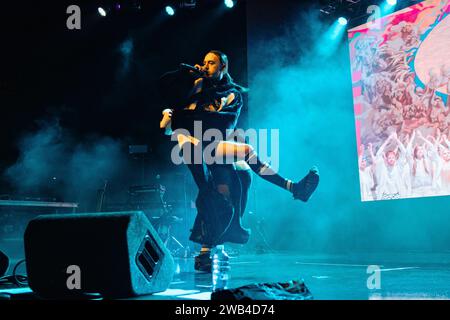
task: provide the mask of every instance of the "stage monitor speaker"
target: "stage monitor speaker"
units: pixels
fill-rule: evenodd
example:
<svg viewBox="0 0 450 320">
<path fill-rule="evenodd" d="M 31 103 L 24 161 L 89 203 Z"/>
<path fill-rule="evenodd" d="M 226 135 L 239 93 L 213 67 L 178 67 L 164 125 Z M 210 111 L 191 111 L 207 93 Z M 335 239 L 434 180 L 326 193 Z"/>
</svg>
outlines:
<svg viewBox="0 0 450 320">
<path fill-rule="evenodd" d="M 172 279 L 174 271 L 174 260 L 143 212 L 127 212 L 41 215 L 30 221 L 26 228 L 24 241 L 27 272 L 30 287 L 39 297 L 54 299 L 73 298 L 99 294 L 104 297 L 119 298 L 156 293 L 166 290 Z"/>
<path fill-rule="evenodd" d="M 0 277 L 1 277 L 6 274 L 7 271 L 9 266 L 9 260 L 6 254 L 4 254 L 1 250 L 0 252 Z"/>
</svg>

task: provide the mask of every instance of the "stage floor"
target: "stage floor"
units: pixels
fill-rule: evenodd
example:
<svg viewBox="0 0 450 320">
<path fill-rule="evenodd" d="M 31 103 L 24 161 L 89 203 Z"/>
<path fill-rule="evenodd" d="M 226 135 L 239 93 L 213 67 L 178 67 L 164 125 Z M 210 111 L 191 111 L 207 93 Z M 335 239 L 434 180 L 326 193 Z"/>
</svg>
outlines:
<svg viewBox="0 0 450 320">
<path fill-rule="evenodd" d="M 242 254 L 231 256 L 231 266 L 230 279 L 228 289 L 256 283 L 281 282 L 303 279 L 315 300 L 346 300 L 417 299 L 450 299 L 450 252 L 444 253 L 426 253 L 368 254 L 357 253 L 347 254 L 308 254 L 298 255 L 289 253 Z M 211 274 L 195 271 L 193 267 L 195 258 L 175 258 L 176 268 L 176 273 L 168 289 L 160 293 L 132 298 L 130 300 L 210 300 L 212 278 Z M 368 279 L 372 274 L 367 273 L 368 265 L 376 265 L 380 267 L 380 289 L 368 289 L 367 284 Z"/>
<path fill-rule="evenodd" d="M 316 300 L 344 300 L 391 299 L 450 299 L 450 252 L 438 254 L 424 253 L 379 254 L 296 255 L 280 253 L 262 254 L 244 254 L 231 258 L 231 267 L 229 289 L 253 283 L 282 282 L 302 278 Z M 177 272 L 169 288 L 164 292 L 148 296 L 139 297 L 138 299 L 182 299 L 209 300 L 211 292 L 211 274 L 196 272 L 193 268 L 193 258 L 176 258 Z M 377 265 L 381 268 L 380 277 L 380 289 L 368 289 L 367 284 L 369 276 L 366 269 L 370 265 Z"/>
</svg>

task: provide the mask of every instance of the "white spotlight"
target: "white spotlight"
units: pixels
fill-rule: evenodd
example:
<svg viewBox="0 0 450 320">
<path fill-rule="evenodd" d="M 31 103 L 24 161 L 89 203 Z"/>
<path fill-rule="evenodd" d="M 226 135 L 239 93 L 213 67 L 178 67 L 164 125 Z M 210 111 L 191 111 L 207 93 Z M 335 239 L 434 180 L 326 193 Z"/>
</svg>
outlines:
<svg viewBox="0 0 450 320">
<path fill-rule="evenodd" d="M 225 6 L 228 8 L 232 8 L 234 5 L 234 1 L 232 0 L 224 0 Z"/>
<path fill-rule="evenodd" d="M 338 23 L 343 26 L 347 25 L 348 21 L 345 17 L 341 17 L 338 19 Z"/>
<path fill-rule="evenodd" d="M 101 16 L 105 17 L 107 14 L 105 10 L 101 7 L 98 7 L 98 12 Z"/>
<path fill-rule="evenodd" d="M 391 6 L 393 6 L 397 4 L 397 0 L 387 0 L 387 4 Z"/>
</svg>

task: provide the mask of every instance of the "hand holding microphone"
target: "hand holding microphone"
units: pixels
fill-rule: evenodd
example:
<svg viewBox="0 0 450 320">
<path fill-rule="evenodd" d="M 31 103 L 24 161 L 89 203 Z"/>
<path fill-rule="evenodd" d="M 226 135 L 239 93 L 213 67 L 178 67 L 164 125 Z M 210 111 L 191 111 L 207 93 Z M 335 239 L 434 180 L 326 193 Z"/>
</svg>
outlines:
<svg viewBox="0 0 450 320">
<path fill-rule="evenodd" d="M 202 68 L 199 64 L 195 64 L 194 67 L 201 72 L 203 72 L 202 69 Z"/>
<path fill-rule="evenodd" d="M 205 72 L 201 70 L 201 66 L 197 64 L 194 66 L 189 65 L 184 63 L 180 63 L 180 69 L 189 71 L 192 74 L 199 77 L 203 77 L 207 74 Z"/>
</svg>

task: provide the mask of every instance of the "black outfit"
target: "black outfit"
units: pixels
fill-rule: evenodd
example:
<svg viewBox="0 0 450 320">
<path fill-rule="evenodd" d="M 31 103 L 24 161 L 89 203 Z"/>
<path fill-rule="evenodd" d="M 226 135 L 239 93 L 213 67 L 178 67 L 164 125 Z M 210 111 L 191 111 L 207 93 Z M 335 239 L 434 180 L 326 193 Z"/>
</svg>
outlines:
<svg viewBox="0 0 450 320">
<path fill-rule="evenodd" d="M 197 214 L 190 238 L 191 241 L 205 245 L 214 246 L 225 242 L 246 243 L 249 237 L 249 231 L 241 227 L 241 218 L 244 212 L 247 201 L 248 189 L 251 182 L 251 177 L 248 172 L 239 172 L 230 164 L 220 164 L 206 165 L 204 161 L 200 164 L 186 163 L 199 189 L 198 195 L 196 200 Z M 226 130 L 234 130 L 243 104 L 241 94 L 238 88 L 225 77 L 220 82 L 211 82 L 204 78 L 202 92 L 195 94 L 190 94 L 196 77 L 183 70 L 167 73 L 161 78 L 159 91 L 165 98 L 166 106 L 173 108 L 172 125 L 173 130 L 181 128 L 188 130 L 194 137 L 194 120 L 202 121 L 202 131 L 212 128 L 219 129 L 226 141 Z M 230 201 L 217 191 L 217 185 L 224 184 L 228 185 L 231 194 Z M 235 97 L 231 104 L 219 110 L 221 98 L 226 97 L 233 92 Z M 196 151 L 201 152 L 200 147 L 189 144 L 185 144 L 182 148 L 191 148 L 191 155 Z M 196 109 L 190 111 L 182 108 L 196 101 Z M 202 148 L 207 147 L 203 141 Z M 202 136 L 196 138 L 202 141 Z M 189 154 L 187 151 L 182 154 Z"/>
</svg>

